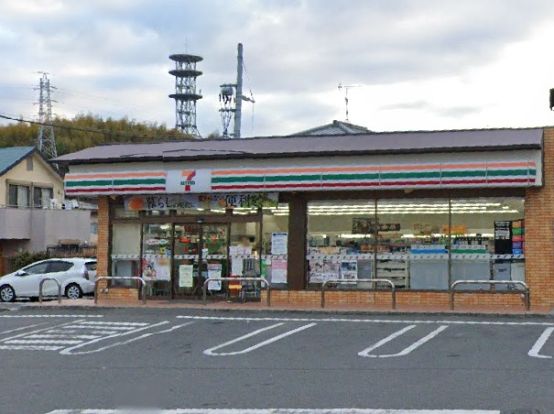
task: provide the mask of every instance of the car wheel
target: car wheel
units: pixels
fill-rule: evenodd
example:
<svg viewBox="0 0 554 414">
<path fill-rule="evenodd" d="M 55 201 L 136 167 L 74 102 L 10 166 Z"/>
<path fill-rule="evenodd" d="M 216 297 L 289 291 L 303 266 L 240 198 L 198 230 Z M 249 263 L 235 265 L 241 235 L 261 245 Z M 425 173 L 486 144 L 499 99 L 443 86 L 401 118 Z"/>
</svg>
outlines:
<svg viewBox="0 0 554 414">
<path fill-rule="evenodd" d="M 66 287 L 65 294 L 65 296 L 69 299 L 78 299 L 82 297 L 82 290 L 78 284 L 72 283 Z"/>
<path fill-rule="evenodd" d="M 16 297 L 14 289 L 10 286 L 9 285 L 5 285 L 1 287 L 0 288 L 0 301 L 5 302 L 12 302 L 14 301 Z"/>
</svg>

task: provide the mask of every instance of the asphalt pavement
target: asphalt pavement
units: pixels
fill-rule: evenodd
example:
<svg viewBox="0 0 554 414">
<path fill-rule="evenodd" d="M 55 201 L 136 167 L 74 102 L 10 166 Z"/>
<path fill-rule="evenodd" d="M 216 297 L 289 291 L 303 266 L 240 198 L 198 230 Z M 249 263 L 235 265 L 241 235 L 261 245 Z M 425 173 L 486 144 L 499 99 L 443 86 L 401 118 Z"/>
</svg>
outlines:
<svg viewBox="0 0 554 414">
<path fill-rule="evenodd" d="M 524 317 L 420 315 L 360 315 L 283 312 L 205 311 L 181 309 L 79 309 L 14 307 L 0 312 L 0 413 L 58 414 L 139 412 L 139 408 L 176 413 L 250 413 L 245 409 L 260 409 L 255 413 L 429 413 L 415 410 L 441 410 L 434 413 L 518 413 L 554 413 L 554 317 Z"/>
</svg>

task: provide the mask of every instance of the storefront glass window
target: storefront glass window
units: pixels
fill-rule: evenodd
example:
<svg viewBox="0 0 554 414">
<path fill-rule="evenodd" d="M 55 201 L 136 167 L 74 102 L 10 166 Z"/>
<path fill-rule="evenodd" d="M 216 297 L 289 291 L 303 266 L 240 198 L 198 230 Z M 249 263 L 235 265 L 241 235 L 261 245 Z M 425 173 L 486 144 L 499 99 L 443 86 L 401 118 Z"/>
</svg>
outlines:
<svg viewBox="0 0 554 414">
<path fill-rule="evenodd" d="M 261 271 L 262 275 L 272 283 L 272 287 L 285 287 L 287 283 L 288 235 L 289 208 L 287 203 L 281 203 L 277 206 L 263 209 L 263 235 L 262 252 Z"/>
<path fill-rule="evenodd" d="M 448 290 L 451 283 L 457 280 L 524 280 L 524 249 L 525 241 L 524 198 L 500 198 L 450 199 L 434 198 L 430 199 L 384 199 L 376 201 L 321 201 L 308 203 L 308 246 L 309 286 L 315 287 L 330 279 L 348 279 L 357 280 L 357 288 L 370 286 L 362 280 L 375 277 L 392 280 L 398 289 L 427 290 Z M 469 285 L 469 289 L 488 289 L 489 286 Z"/>
<path fill-rule="evenodd" d="M 171 268 L 172 246 L 172 225 L 168 223 L 166 224 L 143 224 L 143 231 L 142 275 L 147 282 L 148 292 L 149 296 L 163 296 L 168 297 L 171 293 Z"/>
<path fill-rule="evenodd" d="M 482 280 L 524 280 L 524 258 L 523 254 L 525 233 L 524 216 L 524 198 L 472 198 L 470 199 L 452 199 L 452 281 L 481 279 Z M 474 289 L 489 288 L 484 286 L 472 285 L 466 285 L 462 288 Z M 497 290 L 506 289 L 506 286 L 497 286 Z"/>
<path fill-rule="evenodd" d="M 449 203 L 448 199 L 387 199 L 378 201 L 377 206 L 378 225 L 377 229 L 378 233 L 377 277 L 392 280 L 399 289 L 448 289 L 448 237 Z"/>
<path fill-rule="evenodd" d="M 115 222 L 112 226 L 112 276 L 140 276 L 140 224 L 137 222 Z M 123 286 L 134 286 L 132 281 L 121 281 L 114 280 L 112 285 Z"/>
<path fill-rule="evenodd" d="M 376 216 L 375 201 L 369 200 L 340 200 L 336 201 L 317 201 L 308 203 L 308 237 L 307 256 L 309 268 L 308 281 L 309 285 L 314 286 L 331 279 L 369 279 L 373 277 L 373 253 L 375 249 L 375 222 Z"/>
</svg>

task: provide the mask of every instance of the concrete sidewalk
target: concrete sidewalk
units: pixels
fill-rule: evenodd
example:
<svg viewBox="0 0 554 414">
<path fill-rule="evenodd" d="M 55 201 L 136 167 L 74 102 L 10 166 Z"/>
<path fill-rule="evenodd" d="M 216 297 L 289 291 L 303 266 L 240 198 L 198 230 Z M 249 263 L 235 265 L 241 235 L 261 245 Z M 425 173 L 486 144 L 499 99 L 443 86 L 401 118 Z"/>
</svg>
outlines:
<svg viewBox="0 0 554 414">
<path fill-rule="evenodd" d="M 324 308 L 317 306 L 310 306 L 286 305 L 280 304 L 268 307 L 265 302 L 248 302 L 244 303 L 221 301 L 209 301 L 205 306 L 201 300 L 148 300 L 146 305 L 139 301 L 100 300 L 96 305 L 91 297 L 74 300 L 63 299 L 60 305 L 57 300 L 46 300 L 42 303 L 36 302 L 16 302 L 12 304 L 0 304 L 0 310 L 19 308 L 64 308 L 83 309 L 106 308 L 187 309 L 203 310 L 254 311 L 296 311 L 322 313 L 347 313 L 370 314 L 438 314 L 471 315 L 507 315 L 540 316 L 554 315 L 554 307 L 532 307 L 530 311 L 526 311 L 524 306 L 472 306 L 456 305 L 455 310 L 451 310 L 444 306 L 426 306 L 422 305 L 416 306 L 398 305 L 396 309 L 386 306 L 373 305 L 364 307 L 344 304 L 339 306 L 328 305 Z"/>
</svg>

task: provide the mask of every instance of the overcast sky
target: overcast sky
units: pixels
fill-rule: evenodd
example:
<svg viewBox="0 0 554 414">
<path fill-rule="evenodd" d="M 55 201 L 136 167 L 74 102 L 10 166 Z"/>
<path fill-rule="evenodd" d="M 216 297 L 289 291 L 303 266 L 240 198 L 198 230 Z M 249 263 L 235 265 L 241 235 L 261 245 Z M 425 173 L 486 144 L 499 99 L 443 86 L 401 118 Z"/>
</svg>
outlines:
<svg viewBox="0 0 554 414">
<path fill-rule="evenodd" d="M 49 71 L 52 83 L 58 87 L 54 112 L 67 117 L 83 112 L 175 125 L 174 102 L 167 97 L 174 87 L 168 54 L 188 52 L 204 56 L 198 68 L 205 73 L 197 80 L 204 97 L 198 104 L 198 126 L 202 135 L 221 130 L 217 85 L 236 80 L 236 43 L 244 43 L 246 92 L 252 91 L 256 104 L 243 104 L 243 136 L 288 134 L 344 118 L 344 90 L 338 91 L 337 84 L 360 85 L 349 90 L 350 121 L 377 131 L 554 125 L 554 113 L 548 109 L 548 89 L 554 86 L 554 1 L 550 0 L 379 0 L 348 1 L 328 0 L 194 0 L 0 0 L 0 113 L 36 118 L 36 92 L 31 87 L 38 82 L 37 70 Z"/>
</svg>

